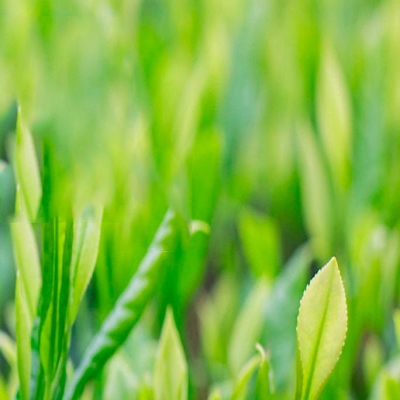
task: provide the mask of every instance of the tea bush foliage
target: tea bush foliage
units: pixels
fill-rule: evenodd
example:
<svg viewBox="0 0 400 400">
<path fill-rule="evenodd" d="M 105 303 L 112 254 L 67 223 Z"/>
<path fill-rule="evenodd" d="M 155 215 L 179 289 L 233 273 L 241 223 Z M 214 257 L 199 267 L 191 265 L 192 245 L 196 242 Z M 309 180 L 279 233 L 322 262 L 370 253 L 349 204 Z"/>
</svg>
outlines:
<svg viewBox="0 0 400 400">
<path fill-rule="evenodd" d="M 243 0 L 154 0 L 54 1 L 0 0 L 0 400 L 123 400 L 400 399 L 400 231 L 398 206 L 400 189 L 400 3 L 396 0 L 313 1 Z"/>
</svg>

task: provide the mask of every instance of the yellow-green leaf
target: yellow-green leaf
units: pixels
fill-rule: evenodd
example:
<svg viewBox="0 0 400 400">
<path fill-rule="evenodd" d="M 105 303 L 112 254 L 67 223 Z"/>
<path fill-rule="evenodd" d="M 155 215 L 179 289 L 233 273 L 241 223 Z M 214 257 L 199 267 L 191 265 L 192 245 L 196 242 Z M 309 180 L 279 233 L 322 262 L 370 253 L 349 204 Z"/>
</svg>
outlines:
<svg viewBox="0 0 400 400">
<path fill-rule="evenodd" d="M 344 288 L 336 259 L 332 258 L 314 277 L 306 289 L 301 300 L 297 324 L 297 343 L 300 361 L 298 366 L 301 377 L 300 381 L 302 386 L 297 391 L 297 398 L 304 400 L 312 400 L 318 398 L 326 381 L 338 360 L 345 340 L 347 328 L 347 308 Z"/>
<path fill-rule="evenodd" d="M 333 216 L 332 212 L 333 206 L 330 194 L 330 189 L 328 177 L 321 154 L 316 142 L 315 136 L 311 128 L 308 124 L 301 124 L 298 129 L 297 140 L 299 155 L 299 163 L 301 183 L 301 188 L 303 215 L 307 230 L 311 237 L 313 247 L 315 251 L 320 258 L 327 257 L 331 249 L 333 233 Z"/>
<path fill-rule="evenodd" d="M 36 157 L 35 149 L 32 137 L 30 132 L 23 122 L 20 109 L 18 110 L 17 131 L 17 136 L 15 152 L 15 164 L 16 178 L 20 191 L 19 205 L 18 203 L 19 211 L 28 216 L 31 221 L 36 219 L 39 208 L 42 195 L 42 190 L 39 169 Z"/>
<path fill-rule="evenodd" d="M 322 54 L 322 59 L 319 74 L 317 90 L 317 115 L 318 125 L 325 151 L 330 167 L 332 175 L 338 188 L 343 189 L 347 188 L 350 176 L 349 170 L 350 166 L 351 140 L 351 110 L 349 96 L 344 78 L 338 61 L 333 51 L 328 44 L 325 44 Z"/>
<path fill-rule="evenodd" d="M 186 400 L 188 397 L 188 374 L 186 361 L 180 340 L 179 335 L 174 322 L 172 311 L 168 309 L 164 323 L 160 340 L 159 348 L 154 371 L 154 400 L 169 400 L 173 399 L 180 400 Z"/>
<path fill-rule="evenodd" d="M 96 208 L 87 208 L 77 221 L 74 227 L 74 237 L 72 253 L 71 270 L 73 285 L 71 299 L 70 320 L 73 322 L 77 314 L 80 303 L 92 276 L 96 263 L 100 238 L 102 215 L 102 209 L 98 207 Z"/>
</svg>

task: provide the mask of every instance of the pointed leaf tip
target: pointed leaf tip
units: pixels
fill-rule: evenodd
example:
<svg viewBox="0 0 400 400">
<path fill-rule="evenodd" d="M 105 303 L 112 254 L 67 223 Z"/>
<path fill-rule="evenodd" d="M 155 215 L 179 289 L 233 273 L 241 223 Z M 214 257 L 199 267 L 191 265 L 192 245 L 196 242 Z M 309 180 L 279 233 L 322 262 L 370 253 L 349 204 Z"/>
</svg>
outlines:
<svg viewBox="0 0 400 400">
<path fill-rule="evenodd" d="M 345 291 L 336 258 L 333 257 L 314 277 L 307 287 L 301 300 L 297 324 L 297 344 L 300 360 L 298 373 L 301 377 L 299 381 L 301 386 L 298 390 L 298 398 L 305 400 L 317 399 L 327 379 L 332 371 L 340 356 L 345 340 L 347 328 L 347 309 Z"/>
</svg>

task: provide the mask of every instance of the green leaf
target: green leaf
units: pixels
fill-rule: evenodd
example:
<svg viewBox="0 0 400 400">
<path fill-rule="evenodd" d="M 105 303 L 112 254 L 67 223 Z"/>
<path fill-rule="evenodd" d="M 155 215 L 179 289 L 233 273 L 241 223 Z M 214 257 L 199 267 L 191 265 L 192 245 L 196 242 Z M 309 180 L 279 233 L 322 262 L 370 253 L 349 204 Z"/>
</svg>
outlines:
<svg viewBox="0 0 400 400">
<path fill-rule="evenodd" d="M 16 333 L 18 365 L 18 371 L 20 382 L 20 391 L 22 400 L 27 400 L 29 395 L 29 383 L 31 368 L 31 356 L 30 337 L 33 325 L 33 321 L 36 313 L 41 285 L 41 274 L 39 256 L 34 233 L 32 227 L 25 216 L 20 216 L 11 222 L 11 231 L 13 242 L 15 263 L 17 271 L 16 290 Z"/>
<path fill-rule="evenodd" d="M 18 109 L 17 132 L 17 136 L 15 152 L 15 167 L 17 183 L 20 190 L 20 200 L 17 207 L 20 212 L 27 215 L 32 222 L 36 219 L 39 208 L 42 195 L 42 190 L 39 169 L 36 157 L 35 148 L 31 134 L 25 125 L 22 117 L 21 108 Z"/>
<path fill-rule="evenodd" d="M 221 369 L 221 365 L 226 365 L 227 361 L 227 349 L 226 338 L 230 336 L 236 315 L 238 302 L 238 296 L 236 295 L 238 288 L 238 284 L 235 278 L 232 274 L 224 274 L 215 285 L 211 293 L 203 299 L 199 305 L 198 314 L 199 312 L 201 344 L 207 362 L 217 375 Z"/>
<path fill-rule="evenodd" d="M 27 305 L 31 319 L 35 317 L 41 282 L 41 273 L 39 257 L 34 231 L 27 218 L 21 216 L 15 219 L 11 224 L 11 231 L 13 242 L 14 252 L 14 256 L 17 270 L 19 274 L 22 285 L 22 289 L 26 295 Z"/>
<path fill-rule="evenodd" d="M 372 391 L 370 398 L 372 400 L 396 400 L 400 398 L 400 385 L 398 381 L 398 376 L 393 376 L 392 372 L 384 368 L 381 372 L 375 386 Z"/>
<path fill-rule="evenodd" d="M 393 321 L 394 323 L 395 333 L 397 348 L 400 349 L 400 309 L 398 308 L 396 308 L 393 313 Z"/>
<path fill-rule="evenodd" d="M 101 371 L 105 364 L 125 341 L 131 330 L 137 323 L 156 290 L 163 267 L 168 263 L 167 257 L 175 246 L 178 239 L 178 230 L 179 224 L 175 212 L 169 211 L 166 215 L 156 234 L 154 239 L 138 269 L 125 291 L 120 296 L 115 306 L 104 322 L 100 330 L 89 345 L 77 370 L 63 398 L 67 400 L 78 399 L 87 383 Z"/>
<path fill-rule="evenodd" d="M 282 273 L 276 280 L 271 288 L 271 292 L 267 300 L 265 310 L 265 334 L 263 340 L 264 343 L 268 343 L 271 353 L 271 361 L 273 366 L 276 385 L 278 391 L 282 389 L 292 382 L 294 378 L 292 375 L 292 366 L 294 366 L 296 354 L 296 323 L 298 312 L 298 306 L 305 286 L 308 278 L 308 269 L 311 259 L 310 248 L 306 245 L 298 249 L 287 262 Z"/>
<path fill-rule="evenodd" d="M 106 370 L 105 378 L 106 378 L 102 395 L 102 400 L 114 400 L 116 394 L 118 394 L 119 399 L 124 400 L 133 399 L 138 390 L 138 384 L 136 375 L 133 372 L 125 357 L 121 354 L 117 354 L 110 362 Z"/>
<path fill-rule="evenodd" d="M 345 81 L 338 62 L 332 48 L 325 42 L 323 49 L 317 87 L 317 117 L 318 125 L 327 158 L 330 165 L 330 170 L 338 188 L 342 190 L 347 188 L 350 178 L 351 134 L 351 109 L 350 100 Z"/>
<path fill-rule="evenodd" d="M 249 384 L 251 379 L 255 373 L 257 369 L 260 364 L 261 359 L 260 355 L 255 355 L 246 363 L 240 372 L 239 376 L 235 384 L 231 400 L 244 400 L 248 398 L 247 393 Z"/>
<path fill-rule="evenodd" d="M 32 330 L 33 322 L 29 310 L 28 304 L 21 280 L 20 275 L 17 270 L 16 285 L 16 332 L 18 366 L 18 372 L 20 383 L 20 394 L 21 400 L 28 400 L 29 396 L 29 383 L 31 371 L 31 356 L 30 337 L 30 333 Z"/>
<path fill-rule="evenodd" d="M 276 274 L 280 264 L 280 246 L 278 232 L 273 220 L 248 209 L 241 212 L 239 223 L 239 231 L 245 254 L 249 265 L 255 277 L 266 276 L 272 280 Z"/>
<path fill-rule="evenodd" d="M 299 166 L 300 170 L 303 217 L 314 248 L 317 255 L 322 258 L 327 257 L 331 249 L 333 237 L 333 216 L 332 212 L 333 206 L 330 191 L 329 180 L 325 166 L 313 132 L 308 124 L 304 124 L 299 126 L 297 137 L 299 156 Z"/>
<path fill-rule="evenodd" d="M 221 393 L 219 389 L 213 389 L 209 395 L 208 398 L 208 400 L 222 400 L 223 398 Z"/>
<path fill-rule="evenodd" d="M 229 365 L 234 375 L 238 374 L 240 369 L 253 353 L 255 344 L 259 341 L 262 332 L 263 320 L 261 317 L 265 302 L 269 293 L 269 286 L 265 280 L 260 280 L 249 295 L 233 327 L 232 334 L 229 342 L 228 355 Z"/>
<path fill-rule="evenodd" d="M 257 348 L 261 355 L 261 359 L 257 375 L 255 387 L 254 400 L 259 400 L 270 399 L 274 398 L 275 388 L 273 373 L 269 351 L 267 354 L 265 351 L 258 343 Z"/>
<path fill-rule="evenodd" d="M 5 332 L 1 331 L 0 332 L 0 352 L 8 363 L 9 364 L 11 368 L 15 368 L 17 364 L 16 353 L 16 347 L 14 342 Z"/>
<path fill-rule="evenodd" d="M 87 208 L 75 224 L 74 229 L 74 237 L 72 254 L 71 269 L 72 292 L 70 299 L 70 308 L 69 313 L 71 324 L 75 319 L 80 303 L 93 274 L 97 258 L 100 238 L 102 214 L 102 209 L 98 208 L 97 209 Z"/>
<path fill-rule="evenodd" d="M 170 400 L 168 399 L 185 400 L 188 398 L 188 374 L 186 361 L 183 349 L 180 340 L 178 332 L 175 325 L 172 311 L 168 308 L 162 331 L 154 369 L 154 400 Z"/>
<path fill-rule="evenodd" d="M 154 400 L 154 391 L 152 385 L 151 380 L 149 375 L 146 375 L 142 381 L 138 390 L 138 393 L 137 400 Z"/>
<path fill-rule="evenodd" d="M 10 371 L 8 375 L 8 393 L 10 394 L 10 398 L 16 393 L 18 386 L 18 375 L 17 354 L 16 343 L 4 332 L 0 330 L 0 352 L 9 365 L 10 367 Z M 4 398 L 0 396 L 1 400 Z"/>
<path fill-rule="evenodd" d="M 298 368 L 300 368 L 299 375 L 301 375 L 301 389 L 297 387 L 297 398 L 304 400 L 312 400 L 318 398 L 326 381 L 338 360 L 345 340 L 347 328 L 347 308 L 344 287 L 337 263 L 334 257 L 314 276 L 305 291 L 301 301 L 297 323 L 297 340 L 299 359 Z"/>
<path fill-rule="evenodd" d="M 32 339 L 33 361 L 31 384 L 31 398 L 37 400 L 58 400 L 63 392 L 66 378 L 66 367 L 68 356 L 68 350 L 70 334 L 70 326 L 68 318 L 68 308 L 69 300 L 71 255 L 73 235 L 73 226 L 72 221 L 64 221 L 56 218 L 42 225 L 44 229 L 43 236 L 43 286 L 40 299 L 38 317 Z"/>
</svg>

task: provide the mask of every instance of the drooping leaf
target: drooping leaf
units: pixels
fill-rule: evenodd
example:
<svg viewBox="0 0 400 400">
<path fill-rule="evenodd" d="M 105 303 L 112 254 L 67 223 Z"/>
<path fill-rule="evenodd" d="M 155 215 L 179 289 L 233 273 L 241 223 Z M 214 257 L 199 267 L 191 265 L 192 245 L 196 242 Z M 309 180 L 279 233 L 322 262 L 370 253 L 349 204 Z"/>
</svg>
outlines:
<svg viewBox="0 0 400 400">
<path fill-rule="evenodd" d="M 335 258 L 332 258 L 315 276 L 307 287 L 301 300 L 297 324 L 297 340 L 299 360 L 298 366 L 301 377 L 301 389 L 297 387 L 297 398 L 304 400 L 315 400 L 321 392 L 326 381 L 338 360 L 345 340 L 347 328 L 347 308 L 344 287 L 337 263 Z"/>
<path fill-rule="evenodd" d="M 188 374 L 186 361 L 184 353 L 176 327 L 171 309 L 168 308 L 161 335 L 158 352 L 156 359 L 154 370 L 154 400 L 168 400 L 170 399 L 185 400 L 188 398 Z"/>
<path fill-rule="evenodd" d="M 176 243 L 178 236 L 178 223 L 176 214 L 170 210 L 166 215 L 156 234 L 154 239 L 139 267 L 137 272 L 133 277 L 125 291 L 120 296 L 115 306 L 88 347 L 63 398 L 65 400 L 74 400 L 79 398 L 87 382 L 103 369 L 105 364 L 125 341 L 131 330 L 135 326 L 155 292 L 162 269 L 166 265 L 167 257 Z"/>
</svg>

